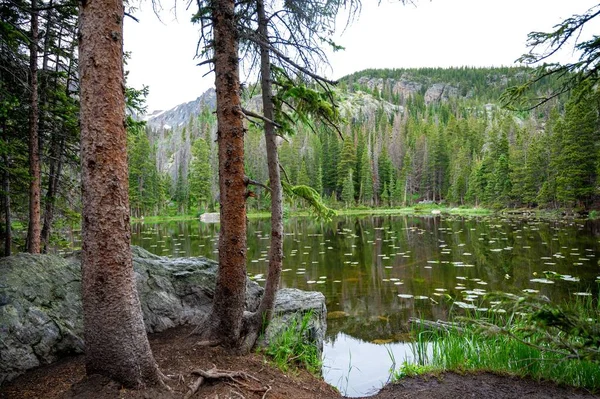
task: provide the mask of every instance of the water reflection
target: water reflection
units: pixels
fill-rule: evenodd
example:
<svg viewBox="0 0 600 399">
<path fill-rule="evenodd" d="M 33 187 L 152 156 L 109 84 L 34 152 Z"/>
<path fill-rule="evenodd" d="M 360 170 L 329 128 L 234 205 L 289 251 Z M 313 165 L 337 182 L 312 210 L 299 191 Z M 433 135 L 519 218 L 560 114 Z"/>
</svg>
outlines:
<svg viewBox="0 0 600 399">
<path fill-rule="evenodd" d="M 341 331 L 368 341 L 400 337 L 405 330 L 404 323 L 410 315 L 446 320 L 451 304 L 448 298 L 479 306 L 484 293 L 498 290 L 519 293 L 525 290 L 535 290 L 555 301 L 571 300 L 575 293 L 588 291 L 597 297 L 599 285 L 594 281 L 600 272 L 597 257 L 600 253 L 597 223 L 585 222 L 463 217 L 429 217 L 386 216 L 382 217 L 340 217 L 329 223 L 320 223 L 308 218 L 292 219 L 287 222 L 285 228 L 282 286 L 321 291 L 325 294 L 329 312 L 342 312 L 348 316 L 331 323 L 330 334 L 334 335 Z M 134 225 L 132 242 L 160 255 L 171 256 L 204 256 L 217 259 L 218 225 L 194 222 Z M 248 274 L 261 284 L 268 265 L 269 233 L 269 220 L 251 220 L 248 229 Z M 549 271 L 552 284 L 542 282 L 548 277 Z M 562 274 L 572 278 L 561 279 Z"/>
<path fill-rule="evenodd" d="M 414 363 L 413 353 L 410 343 L 403 342 L 380 345 L 366 342 L 340 332 L 334 337 L 327 340 L 324 349 L 324 360 L 323 373 L 325 381 L 339 389 L 342 394 L 349 397 L 356 397 L 374 394 L 389 381 L 391 368 L 400 366 L 403 362 Z"/>
<path fill-rule="evenodd" d="M 377 362 L 386 363 L 388 358 L 385 348 L 372 342 L 390 341 L 401 347 L 406 347 L 408 317 L 415 316 L 430 319 L 447 319 L 452 307 L 483 308 L 490 307 L 483 300 L 484 293 L 496 291 L 512 292 L 535 291 L 557 302 L 574 299 L 577 293 L 588 292 L 597 297 L 600 275 L 597 258 L 600 253 L 598 222 L 548 221 L 529 219 L 486 217 L 435 217 L 382 216 L 378 217 L 339 217 L 328 223 L 321 223 L 308 218 L 297 218 L 287 221 L 285 226 L 283 274 L 280 286 L 322 291 L 325 295 L 329 314 L 326 351 L 326 361 L 334 362 L 328 380 L 342 390 L 335 380 L 342 378 L 334 369 L 347 372 L 350 366 L 365 363 L 360 369 L 361 373 L 371 373 L 371 353 L 382 353 Z M 134 225 L 132 242 L 162 256 L 204 256 L 217 259 L 218 225 L 195 222 Z M 262 285 L 267 270 L 270 225 L 268 220 L 250 220 L 248 228 L 248 275 Z M 363 374 L 355 383 L 369 385 L 372 374 Z M 351 350 L 352 364 L 340 364 L 349 356 L 347 349 Z M 385 372 L 378 378 L 387 378 L 387 366 L 382 365 Z M 401 362 L 405 356 L 401 354 L 395 358 Z M 327 354 L 334 357 L 328 361 Z"/>
</svg>

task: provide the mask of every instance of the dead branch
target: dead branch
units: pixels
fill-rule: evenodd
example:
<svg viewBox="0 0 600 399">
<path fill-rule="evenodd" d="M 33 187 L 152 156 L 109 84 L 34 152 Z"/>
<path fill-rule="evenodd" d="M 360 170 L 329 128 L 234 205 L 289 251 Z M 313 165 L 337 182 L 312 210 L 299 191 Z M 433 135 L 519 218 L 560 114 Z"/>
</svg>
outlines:
<svg viewBox="0 0 600 399">
<path fill-rule="evenodd" d="M 202 66 L 208 64 L 214 63 L 215 61 L 214 57 L 209 59 L 205 60 L 195 65 L 198 66 Z"/>
<path fill-rule="evenodd" d="M 244 179 L 244 183 L 246 186 L 249 185 L 253 185 L 261 187 L 269 191 L 271 191 L 270 187 L 267 186 L 257 181 L 252 179 L 247 176 L 245 176 Z"/>
<path fill-rule="evenodd" d="M 273 125 L 278 128 L 279 128 L 283 127 L 278 123 L 267 118 L 262 115 L 253 112 L 242 107 L 242 111 L 247 117 L 251 117 L 259 119 L 265 122 L 271 123 Z"/>
</svg>

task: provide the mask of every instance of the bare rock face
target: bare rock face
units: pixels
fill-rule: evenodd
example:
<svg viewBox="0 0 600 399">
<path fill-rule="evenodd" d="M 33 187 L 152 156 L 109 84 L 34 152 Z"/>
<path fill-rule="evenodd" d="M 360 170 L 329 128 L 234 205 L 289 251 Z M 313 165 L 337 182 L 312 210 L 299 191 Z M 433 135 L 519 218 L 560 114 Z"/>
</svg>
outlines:
<svg viewBox="0 0 600 399">
<path fill-rule="evenodd" d="M 35 367 L 53 362 L 69 354 L 84 353 L 81 293 L 81 273 L 80 260 L 77 256 L 62 258 L 50 255 L 19 254 L 0 260 L 0 385 Z M 149 333 L 162 331 L 179 325 L 196 324 L 210 311 L 215 287 L 218 264 L 214 261 L 203 258 L 166 258 L 154 255 L 138 247 L 132 247 L 134 270 L 146 328 Z M 267 331 L 266 337 L 271 337 L 283 328 L 290 319 L 309 311 L 312 313 L 309 339 L 321 349 L 326 327 L 325 299 L 321 293 L 284 289 L 279 292 L 276 299 L 275 312 L 277 316 Z M 258 284 L 248 279 L 246 286 L 246 310 L 253 311 L 257 309 L 263 290 Z"/>
<path fill-rule="evenodd" d="M 394 83 L 392 87 L 392 93 L 397 94 L 402 98 L 407 99 L 413 95 L 421 91 L 422 87 L 422 83 L 413 82 L 411 81 L 401 80 Z"/>
<path fill-rule="evenodd" d="M 429 87 L 425 94 L 425 103 L 428 104 L 434 102 L 439 102 L 447 100 L 450 98 L 457 97 L 459 93 L 458 88 L 442 83 L 436 83 Z"/>
</svg>

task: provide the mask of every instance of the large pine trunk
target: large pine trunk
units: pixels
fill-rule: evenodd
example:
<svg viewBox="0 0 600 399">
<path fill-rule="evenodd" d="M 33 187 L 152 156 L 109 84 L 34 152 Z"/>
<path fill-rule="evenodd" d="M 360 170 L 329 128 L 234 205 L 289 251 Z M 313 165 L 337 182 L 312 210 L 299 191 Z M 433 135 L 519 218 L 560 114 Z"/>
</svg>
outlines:
<svg viewBox="0 0 600 399">
<path fill-rule="evenodd" d="M 84 333 L 86 348 L 86 370 L 88 374 L 99 373 L 116 380 L 129 387 L 137 388 L 161 383 L 160 373 L 149 346 L 135 284 L 130 247 L 131 232 L 129 210 L 123 63 L 123 24 L 124 8 L 122 0 L 92 0 L 80 3 L 80 37 L 79 54 L 80 68 L 82 189 L 83 211 L 82 291 L 84 314 Z"/>
<path fill-rule="evenodd" d="M 244 170 L 244 136 L 245 130 L 242 118 L 239 75 L 238 44 L 236 32 L 233 0 L 218 0 L 213 3 L 214 54 L 215 62 L 218 131 L 217 135 L 219 166 L 220 210 L 219 269 L 213 306 L 208 326 L 211 338 L 219 340 L 223 346 L 233 348 L 239 345 L 242 321 L 245 303 L 246 265 L 246 220 Z"/>
<path fill-rule="evenodd" d="M 36 254 L 40 253 L 41 246 L 40 242 L 41 232 L 41 183 L 38 124 L 39 114 L 38 87 L 38 41 L 39 31 L 37 3 L 36 0 L 32 0 L 31 5 L 32 10 L 31 15 L 30 60 L 30 88 L 29 133 L 29 170 L 30 176 L 29 201 L 29 219 L 27 241 L 27 246 L 28 252 Z"/>
</svg>

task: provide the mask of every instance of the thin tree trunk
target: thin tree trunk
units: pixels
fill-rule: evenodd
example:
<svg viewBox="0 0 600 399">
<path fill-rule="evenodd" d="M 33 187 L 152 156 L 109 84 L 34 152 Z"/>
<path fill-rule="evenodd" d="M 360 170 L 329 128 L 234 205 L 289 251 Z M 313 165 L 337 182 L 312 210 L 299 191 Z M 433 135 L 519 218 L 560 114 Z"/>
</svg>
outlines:
<svg viewBox="0 0 600 399">
<path fill-rule="evenodd" d="M 276 295 L 278 289 L 282 266 L 283 254 L 283 226 L 282 189 L 275 130 L 275 126 L 270 121 L 275 120 L 272 98 L 271 67 L 269 50 L 263 43 L 260 47 L 261 67 L 261 82 L 263 109 L 263 114 L 266 120 L 264 124 L 268 169 L 271 192 L 271 235 L 268 272 L 264 293 L 257 311 L 250 322 L 250 332 L 245 349 L 251 349 L 255 342 L 261 325 L 266 328 L 271 319 Z M 258 26 L 258 32 L 264 44 L 268 42 L 267 19 L 263 0 L 257 0 Z"/>
<path fill-rule="evenodd" d="M 30 65 L 30 90 L 29 135 L 29 171 L 31 180 L 29 191 L 29 220 L 27 240 L 27 246 L 28 252 L 36 254 L 40 253 L 41 243 L 41 222 L 40 218 L 41 212 L 41 190 L 38 123 L 39 115 L 38 92 L 38 59 L 37 55 L 38 49 L 38 39 L 39 33 L 37 5 L 36 0 L 32 0 L 31 5 L 31 22 Z"/>
<path fill-rule="evenodd" d="M 59 140 L 55 136 L 51 151 L 48 186 L 45 198 L 45 209 L 41 234 L 41 239 L 43 252 L 47 253 L 52 224 L 54 219 L 55 201 L 63 165 L 63 149 L 65 142 L 64 137 Z"/>
<path fill-rule="evenodd" d="M 217 134 L 219 167 L 220 211 L 219 266 L 212 312 L 209 318 L 209 331 L 211 339 L 218 339 L 224 347 L 234 348 L 239 345 L 243 314 L 245 305 L 246 277 L 246 216 L 245 199 L 246 187 L 244 181 L 244 136 L 245 130 L 242 119 L 239 74 L 238 43 L 235 24 L 234 0 L 216 0 L 213 4 L 214 50 L 215 66 L 215 83 L 217 99 L 217 112 L 218 130 Z"/>
<path fill-rule="evenodd" d="M 130 244 L 131 231 L 129 210 L 127 156 L 126 145 L 123 61 L 123 28 L 124 6 L 122 0 L 95 0 L 80 3 L 79 61 L 80 65 L 82 196 L 83 207 L 82 236 L 82 291 L 87 374 L 99 373 L 114 379 L 129 387 L 138 388 L 162 383 L 161 374 L 151 352 L 144 324 L 133 272 Z"/>
<path fill-rule="evenodd" d="M 12 238 L 11 218 L 10 201 L 10 188 L 9 163 L 10 161 L 8 155 L 4 154 L 3 159 L 4 166 L 4 170 L 2 176 L 2 207 L 4 215 L 3 216 L 5 224 L 4 238 L 3 243 L 4 248 L 3 255 L 6 256 L 11 256 Z"/>
</svg>

